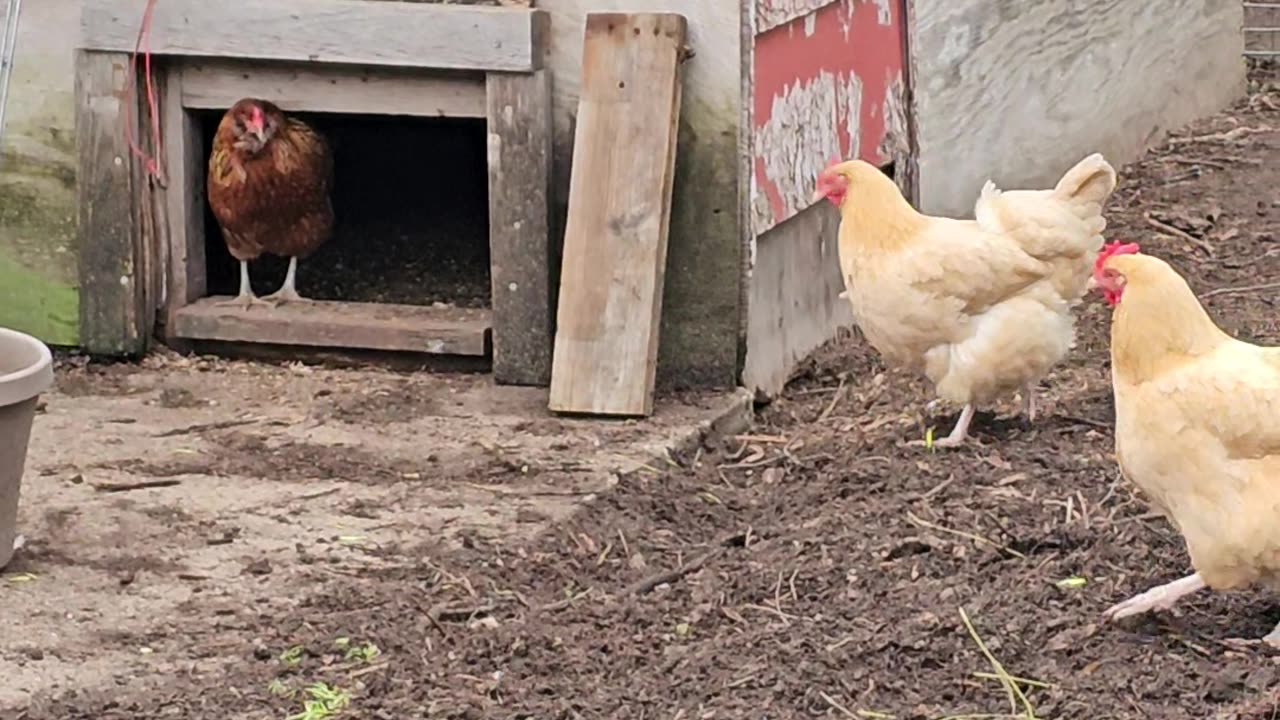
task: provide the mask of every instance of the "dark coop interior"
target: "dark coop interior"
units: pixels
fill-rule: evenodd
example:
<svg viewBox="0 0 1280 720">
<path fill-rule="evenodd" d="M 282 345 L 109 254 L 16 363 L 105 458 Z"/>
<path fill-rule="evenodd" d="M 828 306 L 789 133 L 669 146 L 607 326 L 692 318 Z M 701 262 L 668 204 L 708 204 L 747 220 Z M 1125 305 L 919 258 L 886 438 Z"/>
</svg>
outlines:
<svg viewBox="0 0 1280 720">
<path fill-rule="evenodd" d="M 315 253 L 299 262 L 297 290 L 309 299 L 480 308 L 490 306 L 490 260 L 488 230 L 486 125 L 483 119 L 293 113 L 326 135 L 333 149 L 335 168 L 333 196 L 335 235 Z M 206 252 L 209 294 L 234 295 L 238 290 L 239 268 L 226 248 L 217 221 L 205 203 Z M 253 288 L 258 295 L 274 292 L 284 280 L 288 259 L 265 255 L 249 265 Z M 205 158 L 209 155 L 221 112 L 208 112 L 201 114 Z"/>
</svg>

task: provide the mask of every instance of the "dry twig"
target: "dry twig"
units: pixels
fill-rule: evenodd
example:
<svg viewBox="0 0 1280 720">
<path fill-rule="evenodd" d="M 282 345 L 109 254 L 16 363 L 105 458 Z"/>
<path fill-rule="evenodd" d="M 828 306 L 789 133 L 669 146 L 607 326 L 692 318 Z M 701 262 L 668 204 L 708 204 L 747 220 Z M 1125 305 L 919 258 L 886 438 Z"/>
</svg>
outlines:
<svg viewBox="0 0 1280 720">
<path fill-rule="evenodd" d="M 180 485 L 182 481 L 175 479 L 155 479 L 131 482 L 113 483 L 92 483 L 94 489 L 101 492 L 120 492 L 151 488 L 170 487 Z"/>
<path fill-rule="evenodd" d="M 1026 555 L 1011 548 L 976 534 L 944 527 L 921 519 L 909 510 L 906 515 L 911 522 L 921 527 L 953 535 L 991 546 L 1021 559 L 1026 559 Z"/>
<path fill-rule="evenodd" d="M 1144 216 L 1147 223 L 1157 230 L 1183 239 L 1189 242 L 1203 250 L 1210 255 L 1214 255 L 1214 249 L 1212 245 L 1202 239 L 1198 238 L 1191 234 L 1154 217 L 1147 212 Z"/>
<path fill-rule="evenodd" d="M 1212 297 L 1247 293 L 1251 292 L 1278 289 L 1280 289 L 1280 282 L 1267 283 L 1224 288 L 1220 288 L 1208 291 L 1200 295 L 1201 300 Z"/>
</svg>

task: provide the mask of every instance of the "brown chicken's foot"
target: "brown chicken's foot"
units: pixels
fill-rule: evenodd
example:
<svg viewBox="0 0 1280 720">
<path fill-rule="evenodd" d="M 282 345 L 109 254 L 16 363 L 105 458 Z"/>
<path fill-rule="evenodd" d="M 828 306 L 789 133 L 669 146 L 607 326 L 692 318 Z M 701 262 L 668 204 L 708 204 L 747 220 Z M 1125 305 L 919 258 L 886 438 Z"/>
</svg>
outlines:
<svg viewBox="0 0 1280 720">
<path fill-rule="evenodd" d="M 1115 621 L 1127 617 L 1151 612 L 1170 609 L 1177 601 L 1206 587 L 1205 581 L 1196 573 L 1175 581 L 1149 589 L 1109 608 L 1104 613 L 1104 620 Z"/>
<path fill-rule="evenodd" d="M 281 304 L 291 302 L 302 302 L 306 300 L 297 293 L 296 288 L 296 276 L 298 264 L 298 258 L 295 256 L 290 258 L 287 272 L 283 284 L 276 292 L 263 298 L 273 303 Z"/>
<path fill-rule="evenodd" d="M 263 297 L 262 300 L 273 305 L 291 302 L 305 302 L 307 299 L 301 296 L 293 288 L 283 287 L 274 293 Z"/>
<path fill-rule="evenodd" d="M 269 301 L 265 298 L 260 298 L 250 293 L 248 294 L 240 294 L 230 299 L 217 302 L 215 305 L 221 307 L 241 307 L 247 310 L 255 305 L 260 306 L 274 306 L 274 303 Z"/>
</svg>

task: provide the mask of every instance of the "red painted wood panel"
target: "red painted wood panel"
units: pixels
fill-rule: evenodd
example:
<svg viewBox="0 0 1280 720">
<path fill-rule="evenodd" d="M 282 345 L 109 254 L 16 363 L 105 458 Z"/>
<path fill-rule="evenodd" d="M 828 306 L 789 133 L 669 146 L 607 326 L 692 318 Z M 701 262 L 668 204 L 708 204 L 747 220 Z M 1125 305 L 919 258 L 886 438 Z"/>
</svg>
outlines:
<svg viewBox="0 0 1280 720">
<path fill-rule="evenodd" d="M 758 234 L 808 207 L 815 176 L 835 154 L 843 158 L 856 156 L 881 165 L 890 159 L 880 153 L 886 128 L 886 103 L 894 92 L 901 92 L 904 61 L 902 0 L 838 0 L 811 13 L 772 28 L 756 36 L 753 53 L 753 138 L 754 142 L 753 215 L 754 230 Z M 795 0 L 761 0 L 785 5 Z"/>
</svg>

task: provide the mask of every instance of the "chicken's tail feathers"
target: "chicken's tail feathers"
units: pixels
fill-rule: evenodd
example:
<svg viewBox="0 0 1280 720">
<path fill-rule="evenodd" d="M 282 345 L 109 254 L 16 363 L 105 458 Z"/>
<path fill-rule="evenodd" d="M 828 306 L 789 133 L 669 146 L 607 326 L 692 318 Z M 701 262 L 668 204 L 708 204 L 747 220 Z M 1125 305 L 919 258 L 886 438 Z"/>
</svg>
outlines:
<svg viewBox="0 0 1280 720">
<path fill-rule="evenodd" d="M 1054 194 L 1058 199 L 1080 205 L 1097 205 L 1099 210 L 1115 189 L 1118 181 L 1116 171 L 1100 153 L 1094 153 L 1081 160 L 1063 175 L 1055 187 Z"/>
<path fill-rule="evenodd" d="M 985 229 L 990 232 L 999 232 L 1002 226 L 999 218 L 992 204 L 996 200 L 1001 196 L 1002 192 L 989 178 L 982 187 L 978 200 L 975 204 L 975 220 Z"/>
</svg>

